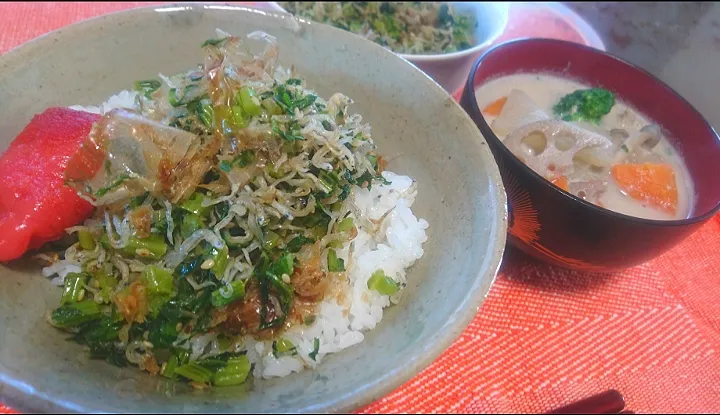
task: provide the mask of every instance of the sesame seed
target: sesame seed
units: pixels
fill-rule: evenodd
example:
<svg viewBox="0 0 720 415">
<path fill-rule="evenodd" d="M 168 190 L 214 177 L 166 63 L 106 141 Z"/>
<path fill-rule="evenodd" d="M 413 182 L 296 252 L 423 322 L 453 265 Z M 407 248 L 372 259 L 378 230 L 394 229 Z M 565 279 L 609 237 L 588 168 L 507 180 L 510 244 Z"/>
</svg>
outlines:
<svg viewBox="0 0 720 415">
<path fill-rule="evenodd" d="M 212 259 L 206 259 L 201 265 L 201 269 L 206 270 L 210 269 L 215 265 L 215 261 Z"/>
<path fill-rule="evenodd" d="M 152 252 L 149 250 L 145 248 L 139 248 L 134 252 L 138 255 L 142 257 L 148 257 L 152 256 Z"/>
</svg>

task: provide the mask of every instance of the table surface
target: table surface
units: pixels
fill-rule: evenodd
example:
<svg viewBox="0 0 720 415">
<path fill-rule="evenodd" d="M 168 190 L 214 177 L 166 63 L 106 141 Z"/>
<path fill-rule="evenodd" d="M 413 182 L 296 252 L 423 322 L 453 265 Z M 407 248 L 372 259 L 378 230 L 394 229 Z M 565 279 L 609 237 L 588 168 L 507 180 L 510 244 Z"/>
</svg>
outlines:
<svg viewBox="0 0 720 415">
<path fill-rule="evenodd" d="M 720 243 L 720 217 L 715 217 L 689 239 L 663 256 L 635 268 L 612 274 L 586 274 L 543 265 L 511 249 L 506 254 L 500 274 L 480 312 L 458 340 L 431 366 L 391 394 L 357 412 L 524 412 L 539 413 L 608 389 L 617 389 L 626 396 L 627 408 L 640 413 L 671 412 L 720 412 L 720 263 L 715 247 Z M 708 3 L 578 3 L 570 5 L 596 28 L 609 50 L 662 78 L 694 104 L 715 126 L 720 126 L 720 82 L 712 82 L 720 66 L 720 5 Z M 0 54 L 46 32 L 96 15 L 154 3 L 128 2 L 122 3 L 0 3 Z M 529 36 L 573 38 L 558 22 L 542 21 L 548 10 L 525 4 L 513 4 L 508 28 L 500 40 Z M 0 412 L 12 411 L 0 404 Z"/>
</svg>

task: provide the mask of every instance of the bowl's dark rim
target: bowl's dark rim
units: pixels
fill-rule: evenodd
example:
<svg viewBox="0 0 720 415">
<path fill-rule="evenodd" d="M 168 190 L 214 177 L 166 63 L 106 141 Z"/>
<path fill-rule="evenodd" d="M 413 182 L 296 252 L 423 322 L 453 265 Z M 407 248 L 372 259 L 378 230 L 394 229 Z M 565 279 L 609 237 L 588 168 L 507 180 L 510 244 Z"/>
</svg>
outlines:
<svg viewBox="0 0 720 415">
<path fill-rule="evenodd" d="M 720 209 L 720 199 L 715 206 L 702 215 L 694 215 L 686 219 L 672 220 L 657 220 L 641 218 L 627 215 L 597 206 L 557 187 L 522 162 L 508 149 L 491 129 L 478 105 L 475 95 L 475 89 L 474 80 L 479 67 L 488 56 L 497 53 L 502 53 L 503 49 L 520 43 L 561 44 L 572 46 L 590 53 L 596 53 L 619 62 L 639 72 L 652 79 L 657 85 L 666 89 L 698 115 L 709 132 L 715 136 L 716 140 L 720 141 L 720 137 L 716 131 L 695 107 L 677 92 L 655 76 L 643 69 L 629 62 L 610 53 L 588 46 L 563 40 L 546 38 L 521 38 L 497 45 L 484 52 L 474 63 L 467 79 L 462 94 L 461 103 L 467 93 L 470 103 L 470 110 L 473 118 L 480 120 L 485 138 L 496 142 L 504 156 L 508 156 L 517 161 L 523 170 L 542 183 L 541 185 L 559 193 L 577 203 L 598 213 L 618 219 L 631 221 L 643 225 L 677 227 L 682 227 L 705 221 L 715 215 Z"/>
<path fill-rule="evenodd" d="M 419 348 L 416 355 L 405 361 L 405 365 L 391 368 L 372 383 L 361 385 L 355 390 L 338 397 L 294 410 L 314 413 L 337 412 L 348 412 L 359 409 L 391 393 L 427 368 L 458 339 L 470 324 L 487 298 L 500 270 L 507 241 L 508 203 L 499 169 L 483 135 L 479 134 L 476 138 L 475 144 L 488 169 L 495 206 L 492 225 L 487 236 L 496 243 L 489 246 L 467 294 L 448 316 L 448 320 L 434 333 L 428 337 L 427 344 Z M 107 20 L 137 13 L 148 13 L 161 9 L 186 8 L 175 12 L 191 12 L 203 7 L 234 12 L 258 12 L 276 18 L 283 18 L 288 14 L 273 10 L 259 9 L 253 5 L 235 5 L 224 3 L 194 2 L 177 1 L 172 3 L 135 7 L 88 18 L 51 31 L 18 45 L 0 56 L 0 66 L 19 59 L 22 55 L 36 53 L 43 43 L 69 33 L 76 33 Z M 94 408 L 86 403 L 76 403 L 76 399 L 66 400 L 36 389 L 22 379 L 15 378 L 7 373 L 0 364 L 0 399 L 17 410 L 25 412 L 86 412 Z M 379 53 L 389 53 L 403 61 L 427 83 L 445 94 L 445 101 L 454 104 L 462 117 L 474 127 L 474 122 L 464 109 L 435 81 L 407 60 L 375 43 L 350 32 L 312 21 L 312 25 L 326 26 L 332 31 L 343 32 L 367 42 Z M 209 6 L 223 6 L 223 9 Z"/>
</svg>

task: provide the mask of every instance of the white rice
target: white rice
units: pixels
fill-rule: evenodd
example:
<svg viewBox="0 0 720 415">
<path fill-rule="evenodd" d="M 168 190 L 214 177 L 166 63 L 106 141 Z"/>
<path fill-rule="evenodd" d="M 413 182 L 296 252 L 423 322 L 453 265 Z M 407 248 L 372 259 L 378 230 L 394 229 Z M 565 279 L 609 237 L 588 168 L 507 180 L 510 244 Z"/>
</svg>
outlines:
<svg viewBox="0 0 720 415">
<path fill-rule="evenodd" d="M 364 339 L 363 331 L 373 329 L 383 318 L 383 309 L 391 304 L 391 298 L 368 289 L 367 281 L 376 270 L 383 269 L 387 275 L 403 286 L 406 282 L 406 269 L 423 255 L 422 245 L 427 239 L 426 231 L 428 224 L 425 220 L 416 218 L 410 209 L 416 196 L 413 179 L 386 171 L 382 174 L 392 184 L 386 185 L 373 185 L 372 190 L 360 189 L 353 193 L 354 201 L 363 214 L 373 219 L 380 219 L 388 210 L 393 209 L 380 225 L 380 231 L 374 237 L 364 229 L 359 228 L 357 237 L 337 255 L 347 261 L 350 249 L 353 258 L 348 264 L 348 287 L 343 302 L 339 305 L 336 298 L 327 298 L 320 304 L 315 323 L 309 326 L 295 326 L 282 335 L 296 346 L 299 355 L 276 358 L 272 355 L 271 342 L 256 342 L 246 339 L 247 350 L 254 349 L 248 356 L 262 361 L 255 368 L 255 376 L 267 378 L 284 376 L 321 363 L 326 354 L 334 353 L 359 343 Z M 313 351 L 315 338 L 319 338 L 319 349 L 314 361 L 310 356 Z"/>
<path fill-rule="evenodd" d="M 136 107 L 136 98 L 138 93 L 134 91 L 125 90 L 111 97 L 99 107 L 95 106 L 83 106 L 77 105 L 71 106 L 68 108 L 75 110 L 88 112 L 103 115 L 113 109 L 121 108 L 132 109 Z"/>
<path fill-rule="evenodd" d="M 358 234 L 354 241 L 347 243 L 337 256 L 344 259 L 347 267 L 347 285 L 339 304 L 337 298 L 326 298 L 318 307 L 318 313 L 314 323 L 308 326 L 298 325 L 285 332 L 282 337 L 292 342 L 298 351 L 297 355 L 274 358 L 272 351 L 272 342 L 255 340 L 248 336 L 240 350 L 246 350 L 249 360 L 255 364 L 255 378 L 283 377 L 308 367 L 313 368 L 320 364 L 326 355 L 337 352 L 364 341 L 363 332 L 372 329 L 382 320 L 384 308 L 399 301 L 402 290 L 393 298 L 368 289 L 367 281 L 376 270 L 381 269 L 403 287 L 406 283 L 406 270 L 416 262 L 424 253 L 422 245 L 427 239 L 426 230 L 429 225 L 425 220 L 417 218 L 410 209 L 417 193 L 413 179 L 386 171 L 382 175 L 391 183 L 386 185 L 375 183 L 371 190 L 356 188 L 351 197 L 360 213 L 373 220 L 378 220 L 387 214 L 379 225 L 374 235 L 363 226 L 358 226 Z M 122 91 L 98 107 L 73 106 L 69 108 L 102 114 L 116 108 L 135 108 L 137 92 Z M 43 270 L 45 276 L 59 275 L 56 282 L 81 264 L 66 260 Z M 208 338 L 185 343 L 197 356 L 205 350 L 212 339 Z M 310 357 L 314 350 L 315 338 L 319 339 L 319 348 L 314 359 Z"/>
</svg>

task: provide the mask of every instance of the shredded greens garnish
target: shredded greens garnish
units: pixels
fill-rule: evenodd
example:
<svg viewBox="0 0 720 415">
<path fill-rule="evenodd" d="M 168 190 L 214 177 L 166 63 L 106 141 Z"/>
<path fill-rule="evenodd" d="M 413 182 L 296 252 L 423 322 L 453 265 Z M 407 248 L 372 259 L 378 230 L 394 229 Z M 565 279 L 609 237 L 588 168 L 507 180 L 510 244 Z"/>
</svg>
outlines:
<svg viewBox="0 0 720 415">
<path fill-rule="evenodd" d="M 344 260 L 337 257 L 335 250 L 331 249 L 328 252 L 328 268 L 330 272 L 341 272 L 345 271 Z"/>
<path fill-rule="evenodd" d="M 152 93 L 159 89 L 162 84 L 159 80 L 147 80 L 143 81 L 135 81 L 135 90 L 142 93 L 146 98 L 150 98 Z"/>
<path fill-rule="evenodd" d="M 278 358 L 287 355 L 294 356 L 292 355 L 297 355 L 297 350 L 293 343 L 286 339 L 282 338 L 272 343 L 273 357 Z"/>
<path fill-rule="evenodd" d="M 197 387 L 241 385 L 249 377 L 253 367 L 242 351 L 246 336 L 273 340 L 272 353 L 277 357 L 297 355 L 299 349 L 281 334 L 293 325 L 312 325 L 330 284 L 351 265 L 337 254 L 345 251 L 357 234 L 356 225 L 370 223 L 354 205 L 352 193 L 385 181 L 368 124 L 348 110 L 353 101 L 339 92 L 325 99 L 309 88 L 297 74 L 277 66 L 277 46 L 271 36 L 257 32 L 248 36 L 267 42 L 263 53 L 254 56 L 240 38 L 223 33 L 203 43 L 204 64 L 179 74 L 136 83 L 137 108 L 111 110 L 96 124 L 83 147 L 89 150 L 71 160 L 83 174 L 65 177 L 67 182 L 97 207 L 95 215 L 77 230 L 78 242 L 65 252 L 65 260 L 80 263 L 83 271 L 65 275 L 60 307 L 50 313 L 49 323 L 72 334 L 74 340 L 89 347 L 91 356 L 121 366 L 129 364 L 170 379 L 184 380 Z M 310 359 L 317 359 L 320 342 L 316 337 Z M 100 166 L 94 174 L 88 173 L 92 166 Z"/>
<path fill-rule="evenodd" d="M 313 342 L 313 350 L 308 356 L 314 361 L 316 361 L 317 354 L 319 353 L 320 344 L 320 340 L 316 337 Z"/>
<path fill-rule="evenodd" d="M 373 290 L 383 295 L 392 295 L 398 292 L 400 288 L 399 284 L 385 274 L 384 270 L 380 269 L 374 273 L 368 281 L 367 285 L 369 289 Z"/>
<path fill-rule="evenodd" d="M 65 305 L 79 302 L 83 297 L 85 293 L 84 285 L 86 284 L 89 277 L 87 275 L 78 273 L 68 273 L 65 278 L 64 290 L 61 299 L 61 305 Z"/>
<path fill-rule="evenodd" d="M 436 54 L 460 51 L 471 47 L 477 22 L 472 15 L 457 12 L 451 3 L 443 2 L 280 2 L 283 8 L 293 14 L 337 27 L 357 34 L 399 53 L 414 54 Z"/>
<path fill-rule="evenodd" d="M 227 39 L 228 38 L 221 38 L 219 39 L 209 39 L 202 43 L 201 47 L 212 46 L 218 46 L 223 44 Z"/>
<path fill-rule="evenodd" d="M 129 179 L 129 175 L 120 175 L 115 181 L 108 185 L 100 188 L 96 193 L 95 196 L 100 197 L 104 196 L 104 195 L 110 191 L 115 189 L 121 185 L 125 180 Z"/>
</svg>

